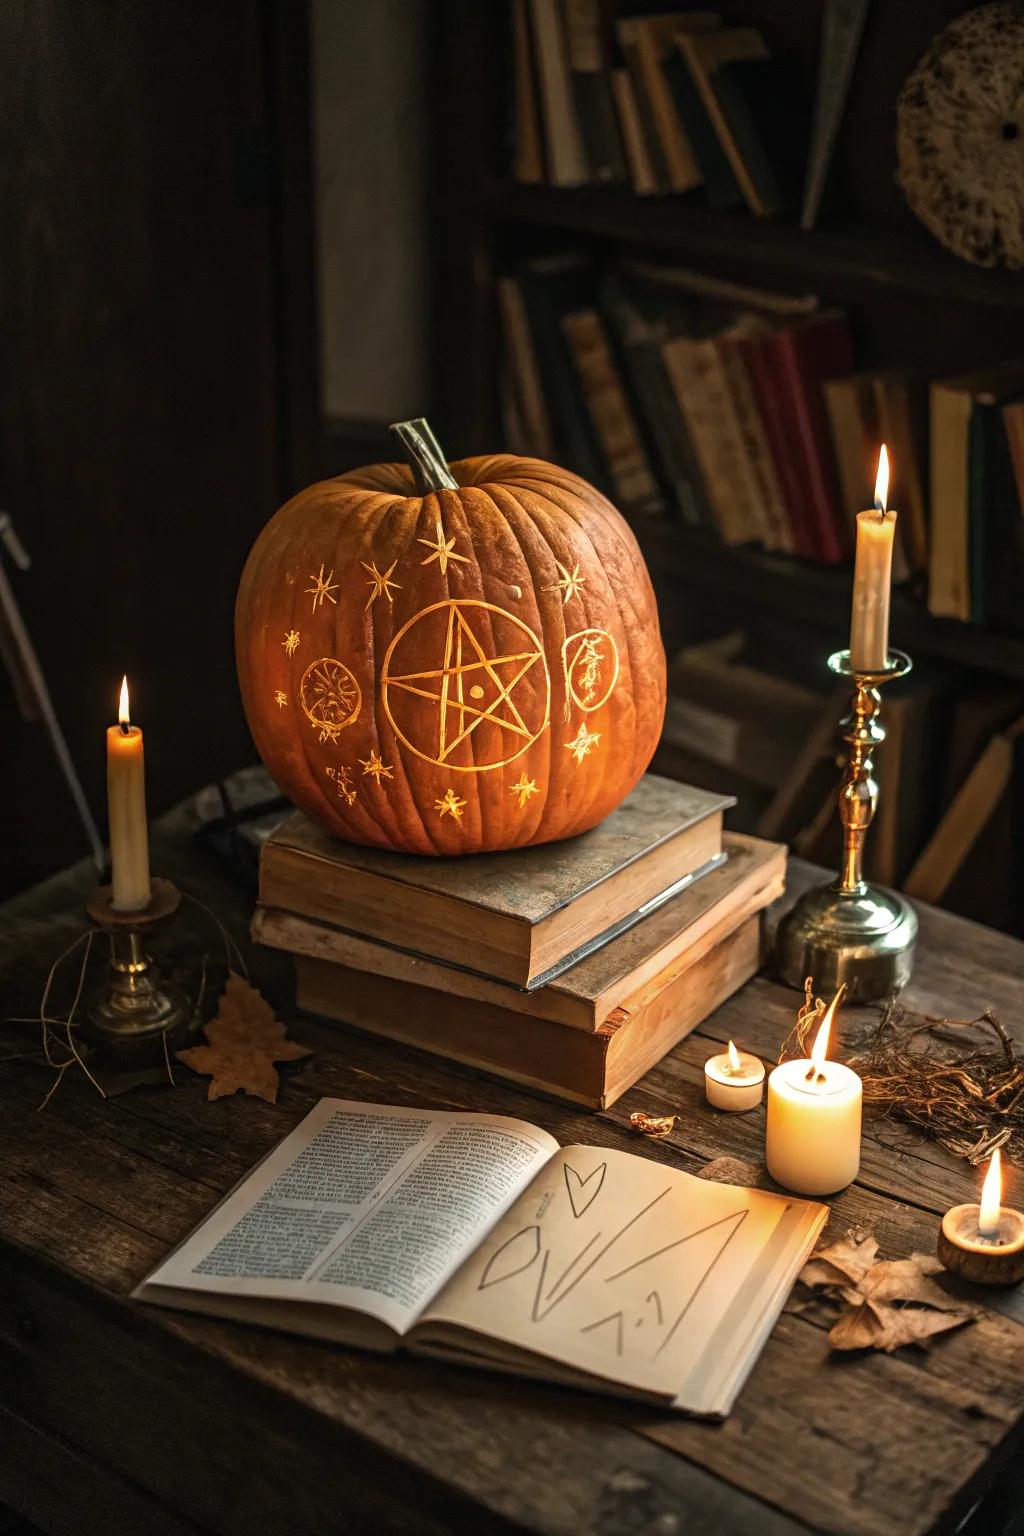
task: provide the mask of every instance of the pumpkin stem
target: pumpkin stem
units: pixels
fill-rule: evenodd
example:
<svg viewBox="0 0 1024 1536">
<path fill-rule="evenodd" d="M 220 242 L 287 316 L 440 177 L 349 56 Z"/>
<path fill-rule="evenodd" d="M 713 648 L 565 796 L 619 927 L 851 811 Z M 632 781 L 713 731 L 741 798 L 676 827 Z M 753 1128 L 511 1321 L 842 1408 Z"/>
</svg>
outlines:
<svg viewBox="0 0 1024 1536">
<path fill-rule="evenodd" d="M 404 456 L 412 471 L 418 494 L 422 496 L 444 489 L 458 489 L 458 483 L 450 472 L 444 455 L 431 428 L 425 418 L 419 418 L 390 425 L 390 430 L 398 439 Z"/>
</svg>

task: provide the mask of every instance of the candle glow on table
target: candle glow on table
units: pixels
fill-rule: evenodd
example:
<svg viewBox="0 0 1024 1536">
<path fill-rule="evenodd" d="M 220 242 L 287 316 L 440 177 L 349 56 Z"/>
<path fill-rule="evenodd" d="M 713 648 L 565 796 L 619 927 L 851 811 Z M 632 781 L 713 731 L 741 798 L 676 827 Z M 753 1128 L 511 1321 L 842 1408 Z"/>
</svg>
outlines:
<svg viewBox="0 0 1024 1536">
<path fill-rule="evenodd" d="M 832 1022 L 846 987 L 840 988 L 824 1015 L 810 1058 L 787 1061 L 775 1068 L 768 1081 L 766 1164 L 771 1177 L 782 1186 L 807 1196 L 832 1194 L 851 1183 L 860 1169 L 862 1090 L 860 1077 L 848 1066 L 826 1059 Z"/>
<path fill-rule="evenodd" d="M 891 573 L 897 512 L 886 510 L 889 479 L 888 451 L 883 443 L 880 451 L 874 509 L 859 512 L 856 519 L 856 549 L 850 635 L 850 654 L 853 671 L 865 673 L 884 671 L 887 663 Z"/>
<path fill-rule="evenodd" d="M 938 1257 L 947 1269 L 981 1285 L 1012 1285 L 1024 1278 L 1024 1212 L 1002 1205 L 1002 1175 L 1000 1150 L 996 1147 L 983 1183 L 979 1204 L 964 1204 L 950 1209 L 942 1219 L 938 1245 Z"/>
<path fill-rule="evenodd" d="M 746 1111 L 757 1107 L 762 1101 L 765 1070 L 761 1061 L 751 1054 L 738 1051 L 730 1039 L 727 1051 L 706 1060 L 704 1069 L 706 1100 L 714 1107 L 731 1112 Z"/>
<path fill-rule="evenodd" d="M 139 727 L 130 725 L 127 677 L 122 682 L 119 705 L 119 724 L 107 729 L 107 792 L 114 910 L 124 912 L 141 911 L 151 900 L 147 817 L 146 813 L 143 733 Z"/>
</svg>

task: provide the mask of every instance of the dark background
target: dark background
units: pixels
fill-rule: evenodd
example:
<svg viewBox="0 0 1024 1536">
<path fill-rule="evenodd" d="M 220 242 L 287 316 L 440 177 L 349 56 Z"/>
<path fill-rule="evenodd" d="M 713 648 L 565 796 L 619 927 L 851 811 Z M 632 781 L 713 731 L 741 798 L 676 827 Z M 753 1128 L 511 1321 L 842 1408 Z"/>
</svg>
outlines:
<svg viewBox="0 0 1024 1536">
<path fill-rule="evenodd" d="M 0 230 L 0 496 L 34 562 L 24 575 L 7 566 L 96 817 L 104 822 L 104 727 L 113 719 L 121 672 L 130 674 L 134 718 L 145 727 L 151 813 L 253 756 L 236 693 L 231 630 L 236 581 L 251 542 L 276 506 L 311 479 L 387 455 L 386 422 L 428 411 L 451 456 L 500 446 L 492 273 L 552 238 L 555 203 L 519 201 L 503 176 L 508 41 L 506 7 L 478 0 L 6 0 L 0 11 Z M 611 239 L 685 255 L 692 264 L 797 291 L 815 286 L 826 268 L 830 295 L 849 307 L 859 346 L 878 365 L 913 357 L 930 370 L 956 369 L 1020 350 L 1020 306 L 999 307 L 1018 278 L 957 264 L 917 230 L 895 183 L 894 110 L 898 88 L 936 31 L 967 6 L 957 0 L 876 0 L 870 13 L 823 214 L 823 243 L 747 219 L 741 233 L 649 200 L 622 217 L 611 203 L 575 202 L 573 241 Z M 87 850 L 42 726 L 20 720 L 10 683 L 0 669 L 0 894 L 17 889 Z M 797 51 L 812 79 L 821 18 L 818 0 L 755 0 L 727 9 Z M 662 617 L 671 649 L 701 601 L 661 582 Z M 811 587 L 808 623 L 826 631 L 846 604 Z M 717 593 L 713 601 L 747 604 L 750 593 Z M 922 252 L 920 272 L 901 251 Z"/>
</svg>

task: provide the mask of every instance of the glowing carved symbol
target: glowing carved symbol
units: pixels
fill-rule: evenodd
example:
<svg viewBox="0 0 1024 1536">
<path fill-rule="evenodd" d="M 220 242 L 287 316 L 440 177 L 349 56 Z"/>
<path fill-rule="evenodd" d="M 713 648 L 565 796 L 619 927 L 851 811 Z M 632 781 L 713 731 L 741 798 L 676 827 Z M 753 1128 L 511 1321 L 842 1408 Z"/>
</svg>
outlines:
<svg viewBox="0 0 1024 1536">
<path fill-rule="evenodd" d="M 451 599 L 427 608 L 403 625 L 388 648 L 381 672 L 381 693 L 386 714 L 401 741 L 423 759 L 458 771 L 481 772 L 508 764 L 529 747 L 549 724 L 550 680 L 540 641 L 525 623 L 495 605 L 480 601 Z"/>
<path fill-rule="evenodd" d="M 336 741 L 341 730 L 353 723 L 359 714 L 361 703 L 361 691 L 355 677 L 340 661 L 332 658 L 321 658 L 310 665 L 303 674 L 300 686 L 300 703 L 307 717 L 320 731 L 320 741 Z"/>
<path fill-rule="evenodd" d="M 305 590 L 306 595 L 312 595 L 312 612 L 316 612 L 318 605 L 322 606 L 325 597 L 336 605 L 338 600 L 332 595 L 337 588 L 338 584 L 333 582 L 333 568 L 326 578 L 324 578 L 324 567 L 322 562 L 318 576 L 311 575 L 310 579 L 315 585 Z"/>
<path fill-rule="evenodd" d="M 286 635 L 282 643 L 288 656 L 292 655 L 300 643 L 300 636 L 298 631 L 292 629 Z"/>
<path fill-rule="evenodd" d="M 288 704 L 287 694 L 281 690 L 276 690 L 274 697 L 274 700 L 278 707 L 283 707 Z"/>
<path fill-rule="evenodd" d="M 562 648 L 562 653 L 567 693 L 567 712 L 571 702 L 586 712 L 591 712 L 601 707 L 611 695 L 619 675 L 619 659 L 617 647 L 611 635 L 604 630 L 590 628 L 567 637 Z"/>
<path fill-rule="evenodd" d="M 579 589 L 585 583 L 586 578 L 580 575 L 578 561 L 574 566 L 572 572 L 556 558 L 555 562 L 561 575 L 556 583 L 544 588 L 545 591 L 561 591 L 563 605 L 567 604 L 571 597 L 578 595 Z"/>
<path fill-rule="evenodd" d="M 456 536 L 446 539 L 441 519 L 437 518 L 435 528 L 435 539 L 433 543 L 428 539 L 420 538 L 416 540 L 433 552 L 420 562 L 423 567 L 437 559 L 442 574 L 446 574 L 449 562 L 469 563 L 468 558 L 453 552 Z"/>
<path fill-rule="evenodd" d="M 593 733 L 588 730 L 585 724 L 581 722 L 576 737 L 563 745 L 572 753 L 577 763 L 581 763 L 584 758 L 600 740 L 601 733 Z"/>
<path fill-rule="evenodd" d="M 379 596 L 384 595 L 387 599 L 389 606 L 393 604 L 392 589 L 399 590 L 401 585 L 390 580 L 393 571 L 397 563 L 396 559 L 384 574 L 378 570 L 375 563 L 360 562 L 364 569 L 370 573 L 371 579 L 369 583 L 372 589 L 364 610 L 369 608 Z"/>
<path fill-rule="evenodd" d="M 368 759 L 359 761 L 363 771 L 363 776 L 370 775 L 379 783 L 382 778 L 393 778 L 392 767 L 384 764 L 378 753 L 372 748 Z"/>
<path fill-rule="evenodd" d="M 463 810 L 467 802 L 456 795 L 453 789 L 448 787 L 443 798 L 435 799 L 435 807 L 442 819 L 447 813 L 456 821 L 461 822 Z"/>
<path fill-rule="evenodd" d="M 511 793 L 518 795 L 518 802 L 519 808 L 523 808 L 526 803 L 534 794 L 538 793 L 538 788 L 535 780 L 527 780 L 525 770 L 521 773 L 519 781 L 509 787 Z"/>
<path fill-rule="evenodd" d="M 350 807 L 356 799 L 356 790 L 352 783 L 348 767 L 343 766 L 339 768 L 329 767 L 325 770 L 326 775 L 336 783 L 338 796 L 345 800 Z"/>
</svg>

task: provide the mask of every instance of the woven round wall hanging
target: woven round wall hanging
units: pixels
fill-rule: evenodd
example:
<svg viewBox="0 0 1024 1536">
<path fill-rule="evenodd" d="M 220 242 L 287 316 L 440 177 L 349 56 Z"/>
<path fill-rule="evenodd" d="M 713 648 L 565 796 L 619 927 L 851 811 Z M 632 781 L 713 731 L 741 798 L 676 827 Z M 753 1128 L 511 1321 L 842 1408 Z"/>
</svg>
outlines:
<svg viewBox="0 0 1024 1536">
<path fill-rule="evenodd" d="M 898 178 L 911 209 L 942 244 L 961 258 L 986 267 L 1002 263 L 1015 268 L 1024 265 L 1024 5 L 1017 0 L 999 0 L 961 17 L 937 36 L 902 88 L 897 107 Z"/>
</svg>

